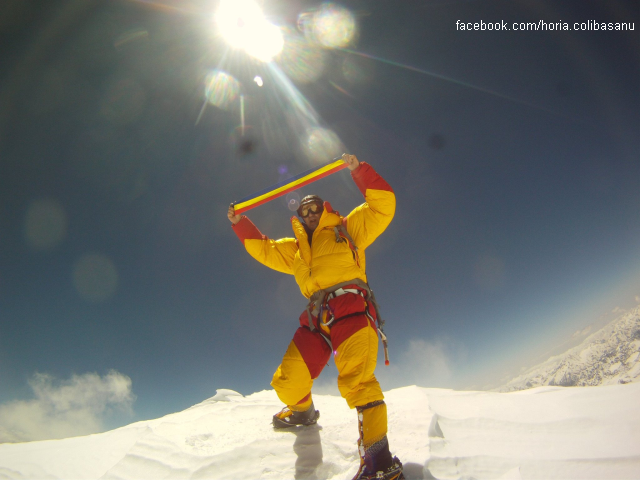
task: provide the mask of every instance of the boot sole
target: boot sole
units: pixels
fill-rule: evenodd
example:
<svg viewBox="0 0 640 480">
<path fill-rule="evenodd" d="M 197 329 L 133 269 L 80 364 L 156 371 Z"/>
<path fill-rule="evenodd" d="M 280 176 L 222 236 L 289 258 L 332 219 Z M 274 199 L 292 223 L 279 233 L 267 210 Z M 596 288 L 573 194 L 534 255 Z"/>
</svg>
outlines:
<svg viewBox="0 0 640 480">
<path fill-rule="evenodd" d="M 303 423 L 289 423 L 282 420 L 276 416 L 274 416 L 272 422 L 273 428 L 278 430 L 291 428 L 298 427 L 303 427 L 315 425 L 320 416 L 320 413 L 317 409 L 315 416 L 307 422 Z"/>
</svg>

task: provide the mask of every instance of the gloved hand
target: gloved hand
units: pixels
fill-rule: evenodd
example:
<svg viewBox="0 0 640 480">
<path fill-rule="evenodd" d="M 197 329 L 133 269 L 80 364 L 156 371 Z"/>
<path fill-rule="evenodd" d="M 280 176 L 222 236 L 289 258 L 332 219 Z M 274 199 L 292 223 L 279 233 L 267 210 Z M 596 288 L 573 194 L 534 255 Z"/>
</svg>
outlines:
<svg viewBox="0 0 640 480">
<path fill-rule="evenodd" d="M 359 167 L 359 162 L 356 156 L 344 153 L 342 156 L 342 160 L 347 164 L 349 170 L 352 171 Z"/>
<path fill-rule="evenodd" d="M 235 213 L 235 209 L 233 204 L 230 204 L 227 215 L 229 220 L 230 220 L 233 225 L 237 224 L 241 219 L 241 215 L 236 215 Z"/>
</svg>

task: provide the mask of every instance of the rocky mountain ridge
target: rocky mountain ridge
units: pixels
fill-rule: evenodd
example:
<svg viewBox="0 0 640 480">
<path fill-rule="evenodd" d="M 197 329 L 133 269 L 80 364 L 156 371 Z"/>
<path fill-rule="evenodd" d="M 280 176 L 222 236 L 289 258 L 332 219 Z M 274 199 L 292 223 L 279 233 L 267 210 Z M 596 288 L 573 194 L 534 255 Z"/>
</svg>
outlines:
<svg viewBox="0 0 640 480">
<path fill-rule="evenodd" d="M 496 390 L 503 392 L 516 391 L 541 386 L 590 386 L 631 383 L 640 381 L 640 306 L 628 311 L 588 337 L 580 344 L 533 367 Z"/>
</svg>

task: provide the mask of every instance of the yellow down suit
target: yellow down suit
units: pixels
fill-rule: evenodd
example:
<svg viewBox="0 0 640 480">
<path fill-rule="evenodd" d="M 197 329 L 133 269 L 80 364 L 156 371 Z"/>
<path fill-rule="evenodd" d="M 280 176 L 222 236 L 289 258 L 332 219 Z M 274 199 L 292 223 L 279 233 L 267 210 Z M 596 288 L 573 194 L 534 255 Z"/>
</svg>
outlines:
<svg viewBox="0 0 640 480">
<path fill-rule="evenodd" d="M 306 411 L 311 404 L 311 391 L 313 380 L 317 378 L 333 352 L 338 372 L 338 387 L 350 408 L 368 406 L 360 412 L 361 441 L 365 449 L 384 438 L 386 443 L 387 421 L 386 408 L 380 386 L 374 375 L 378 349 L 378 333 L 372 318 L 375 314 L 373 308 L 368 309 L 364 296 L 352 293 L 335 297 L 328 301 L 323 321 L 330 315 L 335 320 L 327 327 L 314 316 L 311 320 L 315 328 L 311 328 L 306 310 L 300 317 L 300 324 L 271 383 L 281 400 L 293 411 Z M 359 167 L 351 172 L 352 177 L 365 198 L 365 202 L 343 218 L 326 202 L 318 225 L 310 240 L 304 225 L 295 215 L 291 220 L 295 238 L 269 239 L 244 215 L 233 228 L 249 254 L 264 265 L 281 272 L 293 275 L 303 295 L 309 299 L 315 292 L 354 279 L 367 282 L 365 249 L 386 229 L 394 216 L 396 202 L 393 190 L 383 178 L 367 163 L 361 161 Z M 348 242 L 337 242 L 334 227 L 343 223 L 358 249 L 354 251 Z M 330 338 L 332 346 L 321 336 L 319 332 Z"/>
</svg>

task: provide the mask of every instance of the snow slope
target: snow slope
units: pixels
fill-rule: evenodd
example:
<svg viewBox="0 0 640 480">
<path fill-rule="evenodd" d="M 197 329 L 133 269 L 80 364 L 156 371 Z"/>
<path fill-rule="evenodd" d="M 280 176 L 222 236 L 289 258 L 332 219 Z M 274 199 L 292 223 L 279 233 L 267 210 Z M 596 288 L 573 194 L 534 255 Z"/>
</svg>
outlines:
<svg viewBox="0 0 640 480">
<path fill-rule="evenodd" d="M 543 387 L 514 393 L 470 392 L 423 388 L 412 386 L 389 391 L 386 395 L 389 413 L 389 437 L 392 450 L 404 462 L 407 479 L 638 479 L 640 473 L 640 382 L 631 384 L 581 388 Z M 322 414 L 318 426 L 289 431 L 273 431 L 269 418 L 282 407 L 273 391 L 264 391 L 245 397 L 228 390 L 219 390 L 216 396 L 184 411 L 151 421 L 140 422 L 105 433 L 69 439 L 0 445 L 0 479 L 315 479 L 351 479 L 358 464 L 355 443 L 357 437 L 356 416 L 341 398 L 328 395 L 315 395 L 315 404 Z"/>
<path fill-rule="evenodd" d="M 626 313 L 586 338 L 582 343 L 560 355 L 554 356 L 544 362 L 533 367 L 510 381 L 497 390 L 505 392 L 547 385 L 570 386 L 584 386 L 607 385 L 640 381 L 640 306 Z"/>
</svg>

